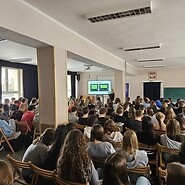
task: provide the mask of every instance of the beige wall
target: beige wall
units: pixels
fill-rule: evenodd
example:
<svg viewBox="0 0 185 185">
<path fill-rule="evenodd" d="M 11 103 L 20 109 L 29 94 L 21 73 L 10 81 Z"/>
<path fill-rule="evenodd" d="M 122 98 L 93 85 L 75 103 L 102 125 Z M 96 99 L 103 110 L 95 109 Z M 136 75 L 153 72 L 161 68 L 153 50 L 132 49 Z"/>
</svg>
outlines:
<svg viewBox="0 0 185 185">
<path fill-rule="evenodd" d="M 130 86 L 130 96 L 132 100 L 138 95 L 142 96 L 142 85 L 143 81 L 148 81 L 148 72 L 151 71 L 156 71 L 157 73 L 157 80 L 155 81 L 159 81 L 162 82 L 163 89 L 165 87 L 185 87 L 185 68 L 170 68 L 164 69 L 166 68 L 162 68 L 160 69 L 146 70 L 138 71 L 138 75 L 136 76 L 126 76 L 126 82 L 129 82 Z"/>
</svg>

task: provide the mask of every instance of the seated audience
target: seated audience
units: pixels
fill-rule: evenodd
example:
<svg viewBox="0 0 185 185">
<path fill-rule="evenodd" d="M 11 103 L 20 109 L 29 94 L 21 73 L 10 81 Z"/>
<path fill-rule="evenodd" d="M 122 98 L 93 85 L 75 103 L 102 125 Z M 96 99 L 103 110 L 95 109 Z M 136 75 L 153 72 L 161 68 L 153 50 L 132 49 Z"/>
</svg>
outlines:
<svg viewBox="0 0 185 185">
<path fill-rule="evenodd" d="M 135 114 L 135 119 L 134 120 L 130 119 L 128 122 L 128 128 L 129 128 L 135 131 L 135 132 L 140 131 L 142 131 L 142 124 L 143 112 L 141 110 L 137 110 Z"/>
<path fill-rule="evenodd" d="M 123 135 L 120 133 L 118 128 L 114 121 L 111 119 L 109 121 L 108 119 L 105 123 L 104 127 L 105 139 L 110 142 L 121 142 L 123 138 Z"/>
<path fill-rule="evenodd" d="M 90 98 L 88 106 L 86 107 L 88 107 L 90 111 L 95 110 L 95 106 Z"/>
<path fill-rule="evenodd" d="M 156 135 L 153 128 L 153 125 L 151 121 L 151 118 L 148 116 L 144 116 L 142 120 L 142 131 L 139 131 L 135 134 L 137 134 L 138 141 L 141 143 L 149 145 L 154 145 L 158 143 L 160 139 L 160 137 L 157 133 Z"/>
<path fill-rule="evenodd" d="M 49 145 L 52 143 L 54 136 L 54 129 L 50 128 L 49 128 L 45 130 L 40 137 L 34 140 L 32 144 L 28 147 L 23 156 L 22 161 L 25 162 L 31 161 L 33 164 L 41 168 L 43 167 L 44 161 L 46 157 L 46 153 Z M 33 173 L 31 169 L 24 169 L 23 167 L 22 171 L 22 175 L 25 180 L 27 183 L 31 183 L 32 179 L 32 177 Z"/>
<path fill-rule="evenodd" d="M 103 103 L 101 101 L 99 96 L 98 95 L 96 102 L 96 104 L 95 105 L 97 110 L 99 110 L 103 105 Z"/>
<path fill-rule="evenodd" d="M 99 114 L 98 119 L 99 124 L 102 125 L 103 128 L 105 123 L 108 119 L 107 117 L 106 119 L 106 113 L 107 111 L 105 107 L 101 107 L 99 110 Z"/>
<path fill-rule="evenodd" d="M 3 104 L 0 104 L 0 119 L 3 120 L 8 121 L 9 120 L 9 116 L 5 114 L 3 108 Z"/>
<path fill-rule="evenodd" d="M 32 143 L 33 139 L 33 135 L 34 123 L 33 124 L 34 114 L 35 106 L 33 105 L 29 105 L 28 107 L 28 111 L 27 111 L 22 115 L 21 122 L 16 124 L 19 124 L 19 129 L 21 132 L 23 139 L 23 145 L 26 147 L 24 148 L 28 148 L 31 143 Z M 24 123 L 26 122 L 27 124 Z"/>
<path fill-rule="evenodd" d="M 92 127 L 94 124 L 98 124 L 98 120 L 97 116 L 93 115 L 91 115 L 88 117 L 87 124 L 88 125 L 84 128 L 84 132 L 85 138 L 86 136 L 89 140 L 91 137 L 91 131 Z"/>
<path fill-rule="evenodd" d="M 123 123 L 123 130 L 122 128 L 124 134 L 125 130 L 125 127 L 127 127 L 128 120 L 124 117 L 123 116 L 123 107 L 122 106 L 118 106 L 116 110 L 115 114 L 114 114 L 112 119 L 113 119 L 115 123 Z"/>
<path fill-rule="evenodd" d="M 85 125 L 87 125 L 88 116 L 89 110 L 89 108 L 85 106 L 82 108 L 82 110 L 83 116 L 81 117 L 79 117 L 78 124 Z"/>
<path fill-rule="evenodd" d="M 150 108 L 150 99 L 148 97 L 144 97 L 144 103 L 143 104 L 146 110 L 149 106 Z"/>
<path fill-rule="evenodd" d="M 179 156 L 178 158 L 180 163 L 183 164 L 185 164 L 185 140 L 181 145 L 180 147 Z"/>
<path fill-rule="evenodd" d="M 103 127 L 99 124 L 95 124 L 95 126 L 94 124 L 91 130 L 91 141 L 87 143 L 87 150 L 91 157 L 98 157 L 102 158 L 106 157 L 112 153 L 115 153 L 115 149 L 113 147 L 111 143 L 104 141 L 103 140 L 104 135 L 104 131 Z"/>
<path fill-rule="evenodd" d="M 111 117 L 114 111 L 113 107 L 113 103 L 111 102 L 110 101 L 107 105 L 107 111 L 106 115 Z"/>
<path fill-rule="evenodd" d="M 44 169 L 49 170 L 55 170 L 56 168 L 57 162 L 60 152 L 61 148 L 63 145 L 65 139 L 68 132 L 68 129 L 66 125 L 58 125 L 55 131 L 53 142 L 47 151 L 46 157 L 44 163 Z"/>
<path fill-rule="evenodd" d="M 68 123 L 78 123 L 79 116 L 78 118 L 77 116 L 77 110 L 78 110 L 76 106 L 72 106 L 70 110 L 71 112 L 68 113 Z"/>
<path fill-rule="evenodd" d="M 152 124 L 155 124 L 157 122 L 156 117 L 154 113 L 154 112 L 153 108 L 149 107 L 146 109 L 147 113 L 147 117 L 148 115 L 151 119 Z"/>
<path fill-rule="evenodd" d="M 172 120 L 169 120 L 166 126 L 166 133 L 162 135 L 161 136 L 160 140 L 161 144 L 169 148 L 178 149 L 180 149 L 181 142 L 180 131 L 180 125 L 178 121 L 174 119 L 170 119 Z"/>
<path fill-rule="evenodd" d="M 141 166 L 146 166 L 148 164 L 148 160 L 147 153 L 144 151 L 138 149 L 138 142 L 137 137 L 134 131 L 130 130 L 129 130 L 125 132 L 123 138 L 122 150 L 126 152 L 126 157 L 127 167 L 129 168 L 133 168 Z M 129 174 L 131 182 L 136 182 L 138 177 L 138 174 Z"/>
<path fill-rule="evenodd" d="M 16 121 L 21 121 L 22 117 L 22 116 L 27 110 L 28 106 L 25 104 L 20 104 L 19 109 L 13 112 L 11 116 L 11 119 L 18 120 Z"/>
<path fill-rule="evenodd" d="M 130 181 L 129 180 L 126 163 L 126 157 L 124 153 L 123 152 L 121 153 L 115 153 L 110 155 L 106 160 L 104 166 L 104 172 L 102 185 L 131 185 Z M 150 183 L 146 177 L 142 176 L 138 177 L 138 178 L 136 182 L 136 185 L 150 185 Z"/>
<path fill-rule="evenodd" d="M 3 106 L 4 114 L 8 116 L 9 116 L 10 108 L 10 101 L 7 97 L 6 99 L 5 97 Z"/>
<path fill-rule="evenodd" d="M 0 184 L 3 185 L 12 185 L 14 184 L 13 179 L 13 173 L 11 168 L 8 163 L 3 160 L 0 160 Z"/>
<path fill-rule="evenodd" d="M 172 107 L 167 107 L 165 113 L 165 122 L 164 120 L 165 124 L 167 124 L 169 120 L 174 119 L 175 119 L 176 115 Z"/>
<path fill-rule="evenodd" d="M 4 120 L 0 120 L 0 127 L 7 138 L 8 137 L 13 137 L 13 135 L 16 139 L 21 133 L 20 131 L 16 132 L 16 124 L 14 120 L 12 119 L 10 119 L 9 122 L 7 122 Z"/>
<path fill-rule="evenodd" d="M 28 111 L 27 111 L 22 115 L 21 122 L 27 122 L 28 125 L 30 130 L 34 129 L 33 128 L 33 122 L 34 114 L 35 106 L 33 105 L 29 105 L 28 107 Z M 22 134 L 26 134 L 28 130 L 27 126 L 23 125 L 21 125 L 20 128 L 20 130 Z"/>
<path fill-rule="evenodd" d="M 85 144 L 87 144 L 83 135 L 79 130 L 75 129 L 68 133 L 61 151 L 61 153 L 57 163 L 57 173 L 61 179 L 68 181 L 74 182 L 81 183 L 91 182 L 92 185 L 97 185 L 99 179 L 98 176 L 97 172 L 94 167 L 92 162 L 86 150 Z"/>
<path fill-rule="evenodd" d="M 166 125 L 164 124 L 165 116 L 162 112 L 157 112 L 156 115 L 157 123 L 154 124 L 154 129 L 157 130 L 165 131 L 166 129 Z"/>
<path fill-rule="evenodd" d="M 169 163 L 167 166 L 167 174 L 166 185 L 183 185 L 185 181 L 185 165 L 173 162 L 174 163 Z"/>
<path fill-rule="evenodd" d="M 184 141 L 185 141 L 185 115 L 182 113 L 181 113 L 177 115 L 176 118 L 180 125 L 181 133 L 180 131 L 181 140 Z"/>
</svg>

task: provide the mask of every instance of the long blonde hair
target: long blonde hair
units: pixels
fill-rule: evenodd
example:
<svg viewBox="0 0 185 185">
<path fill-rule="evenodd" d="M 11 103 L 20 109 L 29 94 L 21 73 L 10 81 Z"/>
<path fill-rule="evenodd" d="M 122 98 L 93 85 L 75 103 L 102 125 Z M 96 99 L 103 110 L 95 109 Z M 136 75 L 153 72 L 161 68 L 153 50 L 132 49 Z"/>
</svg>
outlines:
<svg viewBox="0 0 185 185">
<path fill-rule="evenodd" d="M 136 150 L 138 149 L 138 140 L 135 132 L 131 130 L 129 130 L 125 132 L 123 138 L 122 149 L 131 154 L 133 154 L 135 151 Z"/>
</svg>

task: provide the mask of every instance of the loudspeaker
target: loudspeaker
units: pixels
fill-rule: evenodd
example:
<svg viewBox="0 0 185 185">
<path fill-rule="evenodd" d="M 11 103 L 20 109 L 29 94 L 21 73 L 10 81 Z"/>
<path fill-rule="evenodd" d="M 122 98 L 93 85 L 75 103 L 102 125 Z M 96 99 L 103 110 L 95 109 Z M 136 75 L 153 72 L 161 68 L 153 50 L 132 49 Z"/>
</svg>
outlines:
<svg viewBox="0 0 185 185">
<path fill-rule="evenodd" d="M 80 74 L 78 72 L 77 76 L 77 80 L 80 81 Z"/>
</svg>

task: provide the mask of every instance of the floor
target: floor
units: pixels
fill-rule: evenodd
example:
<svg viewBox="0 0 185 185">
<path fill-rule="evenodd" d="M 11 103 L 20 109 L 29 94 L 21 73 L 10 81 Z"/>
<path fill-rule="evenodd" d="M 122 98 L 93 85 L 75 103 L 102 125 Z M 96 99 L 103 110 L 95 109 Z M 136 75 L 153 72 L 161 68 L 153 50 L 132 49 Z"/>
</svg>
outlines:
<svg viewBox="0 0 185 185">
<path fill-rule="evenodd" d="M 21 150 L 13 154 L 12 152 L 4 149 L 1 151 L 0 152 L 0 159 L 2 160 L 6 160 L 9 164 L 9 162 L 6 156 L 8 155 L 6 154 L 9 154 L 14 157 L 14 158 L 18 160 L 22 160 L 23 155 L 25 151 L 26 150 Z M 14 185 L 21 185 L 18 183 L 14 183 Z"/>
</svg>

